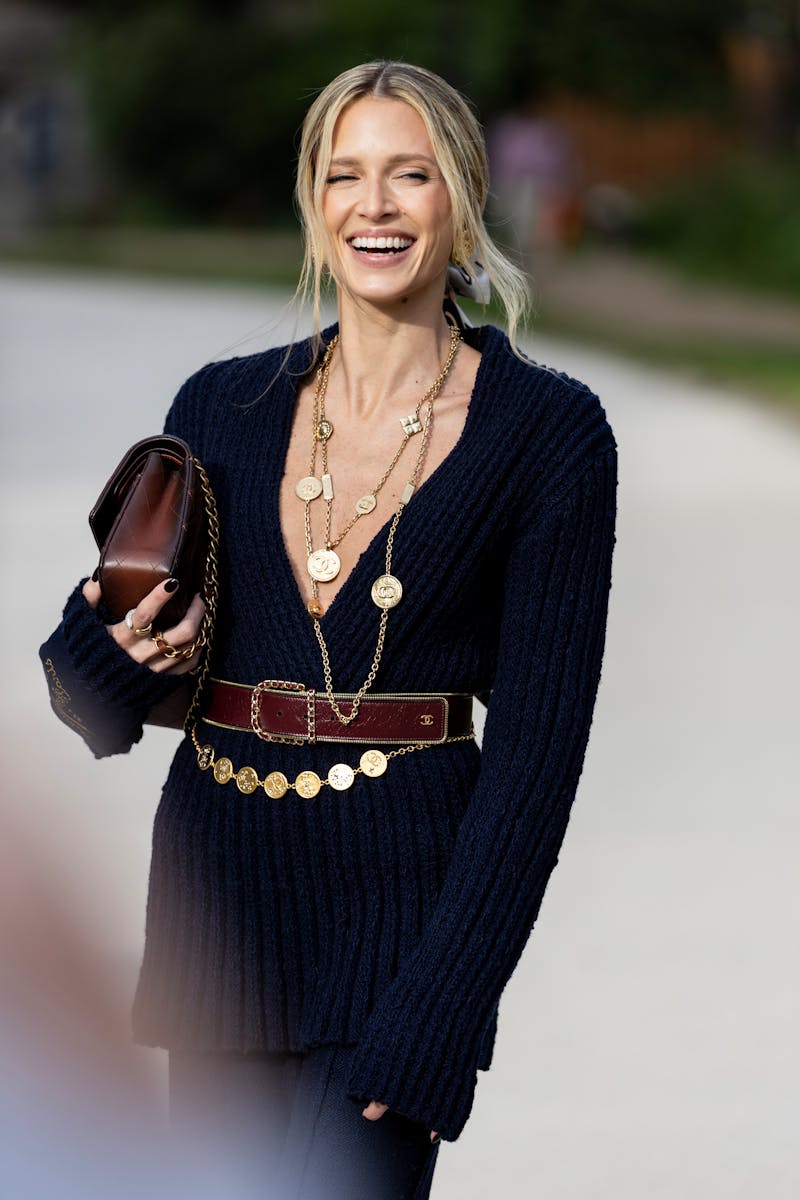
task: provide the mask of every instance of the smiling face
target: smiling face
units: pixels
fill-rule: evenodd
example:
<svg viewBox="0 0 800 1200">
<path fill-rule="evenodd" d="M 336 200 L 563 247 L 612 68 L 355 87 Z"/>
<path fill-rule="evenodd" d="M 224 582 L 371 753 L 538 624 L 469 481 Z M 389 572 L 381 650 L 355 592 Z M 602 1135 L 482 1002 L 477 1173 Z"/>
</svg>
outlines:
<svg viewBox="0 0 800 1200">
<path fill-rule="evenodd" d="M 451 204 L 448 189 L 436 162 L 427 129 L 421 117 L 409 104 L 395 99 L 367 97 L 354 102 L 341 113 L 334 130 L 331 159 L 324 186 L 323 215 L 330 245 L 330 266 L 340 291 L 385 309 L 412 299 L 441 306 L 445 273 L 453 245 Z"/>
</svg>

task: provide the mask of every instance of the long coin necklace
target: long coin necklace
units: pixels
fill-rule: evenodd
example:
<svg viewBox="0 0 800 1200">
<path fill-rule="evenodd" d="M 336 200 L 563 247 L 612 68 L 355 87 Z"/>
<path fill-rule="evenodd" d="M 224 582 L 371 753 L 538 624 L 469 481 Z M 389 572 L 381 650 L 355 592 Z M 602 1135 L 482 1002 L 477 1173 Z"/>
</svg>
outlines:
<svg viewBox="0 0 800 1200">
<path fill-rule="evenodd" d="M 305 506 L 305 532 L 308 569 L 311 579 L 312 599 L 307 606 L 321 651 L 327 698 L 339 722 L 347 726 L 356 719 L 362 699 L 374 682 L 382 656 L 389 611 L 399 603 L 403 593 L 402 584 L 392 573 L 392 553 L 395 534 L 400 518 L 416 487 L 424 458 L 433 417 L 433 404 L 452 366 L 461 338 L 459 330 L 453 327 L 448 355 L 438 376 L 420 400 L 413 414 L 403 419 L 403 442 L 375 488 L 356 503 L 354 515 L 335 539 L 331 535 L 333 484 L 328 468 L 327 443 L 334 429 L 325 416 L 324 404 L 333 353 L 338 341 L 338 334 L 331 342 L 318 372 L 313 408 L 312 449 L 309 474 L 300 481 L 295 489 Z M 408 440 L 418 432 L 422 434 L 414 469 L 402 493 L 388 532 L 384 572 L 371 586 L 371 599 L 381 611 L 376 650 L 367 677 L 354 698 L 348 715 L 342 712 L 334 697 L 329 655 L 320 624 L 324 610 L 319 600 L 318 583 L 333 580 L 340 570 L 340 560 L 335 548 L 358 521 L 376 508 L 376 495 L 384 485 L 400 458 Z M 325 547 L 314 551 L 311 527 L 311 504 L 321 494 L 326 502 Z M 322 477 L 315 476 L 317 444 L 322 446 Z"/>
</svg>

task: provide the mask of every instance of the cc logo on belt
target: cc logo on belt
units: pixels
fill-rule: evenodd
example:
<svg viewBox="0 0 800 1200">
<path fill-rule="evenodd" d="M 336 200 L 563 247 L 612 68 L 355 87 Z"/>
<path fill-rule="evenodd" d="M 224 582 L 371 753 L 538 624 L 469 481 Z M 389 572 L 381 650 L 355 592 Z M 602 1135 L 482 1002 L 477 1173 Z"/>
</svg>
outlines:
<svg viewBox="0 0 800 1200">
<path fill-rule="evenodd" d="M 430 714 L 424 714 L 420 716 L 420 723 L 425 726 L 431 726 L 434 722 L 434 717 Z"/>
</svg>

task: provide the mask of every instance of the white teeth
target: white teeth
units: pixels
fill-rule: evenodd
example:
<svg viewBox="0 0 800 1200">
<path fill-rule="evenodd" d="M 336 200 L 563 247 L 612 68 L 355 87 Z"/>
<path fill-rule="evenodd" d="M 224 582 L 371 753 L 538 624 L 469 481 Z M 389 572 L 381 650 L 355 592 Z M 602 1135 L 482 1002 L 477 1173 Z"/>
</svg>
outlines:
<svg viewBox="0 0 800 1200">
<path fill-rule="evenodd" d="M 353 248 L 361 250 L 399 250 L 409 248 L 413 243 L 413 239 L 402 238 L 398 236 L 390 237 L 382 236 L 378 237 L 354 237 L 351 241 Z"/>
</svg>

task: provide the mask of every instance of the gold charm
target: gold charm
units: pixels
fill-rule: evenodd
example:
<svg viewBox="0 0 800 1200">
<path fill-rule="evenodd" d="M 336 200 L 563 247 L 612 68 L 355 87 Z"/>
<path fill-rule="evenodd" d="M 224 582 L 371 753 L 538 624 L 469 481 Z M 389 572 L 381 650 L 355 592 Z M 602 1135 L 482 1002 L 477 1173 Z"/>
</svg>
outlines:
<svg viewBox="0 0 800 1200">
<path fill-rule="evenodd" d="M 403 592 L 402 585 L 396 577 L 390 574 L 385 574 L 376 579 L 372 587 L 371 595 L 374 603 L 381 609 L 390 609 L 397 605 L 401 599 Z"/>
<path fill-rule="evenodd" d="M 259 781 L 257 773 L 254 768 L 248 766 L 244 766 L 237 772 L 235 777 L 237 786 L 242 793 L 248 795 L 253 793 L 259 785 Z"/>
<path fill-rule="evenodd" d="M 316 426 L 316 437 L 318 441 L 326 441 L 331 437 L 334 430 L 332 423 L 326 419 L 321 419 Z"/>
<path fill-rule="evenodd" d="M 307 568 L 310 576 L 317 581 L 324 582 L 330 581 L 338 575 L 341 567 L 340 558 L 334 550 L 322 549 L 313 552 L 309 557 L 307 563 Z"/>
<path fill-rule="evenodd" d="M 415 413 L 400 419 L 404 433 L 408 436 L 418 433 L 422 430 L 422 425 Z"/>
<path fill-rule="evenodd" d="M 387 769 L 388 761 L 385 755 L 380 750 L 372 749 L 363 753 L 360 759 L 360 765 L 363 772 L 368 776 L 374 778 L 383 775 Z"/>
<path fill-rule="evenodd" d="M 321 602 L 317 599 L 313 599 L 308 602 L 307 609 L 310 615 L 317 618 L 324 616 L 324 608 Z"/>
<path fill-rule="evenodd" d="M 339 763 L 331 767 L 328 773 L 328 782 L 332 788 L 338 791 L 345 791 L 351 787 L 355 778 L 355 774 L 353 770 L 349 765 L 343 763 Z"/>
<path fill-rule="evenodd" d="M 369 492 L 358 499 L 355 506 L 356 512 L 360 515 L 367 515 L 375 509 L 377 502 L 375 495 Z"/>
<path fill-rule="evenodd" d="M 321 477 L 321 481 L 323 498 L 329 501 L 334 499 L 334 491 L 332 478 L 329 473 L 324 473 Z"/>
<path fill-rule="evenodd" d="M 199 768 L 204 771 L 213 765 L 214 761 L 214 750 L 213 746 L 206 744 L 200 748 L 197 754 L 197 760 Z"/>
<path fill-rule="evenodd" d="M 315 772 L 308 770 L 300 773 L 295 780 L 295 788 L 300 796 L 307 798 L 312 798 L 316 796 L 320 790 L 321 786 L 321 781 L 319 776 Z"/>
<path fill-rule="evenodd" d="M 213 770 L 214 777 L 217 782 L 221 784 L 227 783 L 231 778 L 233 774 L 233 764 L 229 758 L 224 757 L 219 759 L 214 763 Z"/>
<path fill-rule="evenodd" d="M 273 771 L 267 776 L 263 782 L 263 787 L 268 796 L 274 799 L 282 798 L 288 790 L 289 785 L 286 777 L 281 771 Z"/>
<path fill-rule="evenodd" d="M 298 481 L 295 488 L 296 495 L 303 501 L 310 501 L 316 498 L 321 494 L 323 489 L 321 481 L 315 476 L 311 475 L 305 477 Z"/>
</svg>

